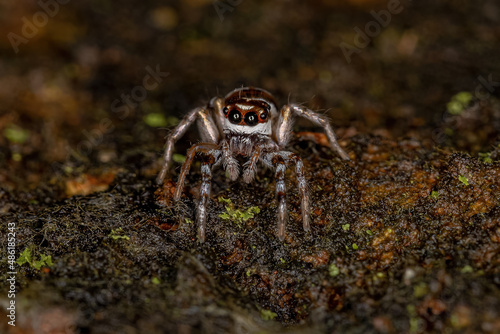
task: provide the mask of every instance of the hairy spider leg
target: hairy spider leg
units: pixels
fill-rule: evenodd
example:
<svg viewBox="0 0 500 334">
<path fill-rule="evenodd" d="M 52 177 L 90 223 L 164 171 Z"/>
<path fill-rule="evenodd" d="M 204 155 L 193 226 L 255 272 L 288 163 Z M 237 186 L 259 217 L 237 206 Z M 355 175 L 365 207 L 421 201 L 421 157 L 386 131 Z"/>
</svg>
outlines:
<svg viewBox="0 0 500 334">
<path fill-rule="evenodd" d="M 286 151 L 279 151 L 270 153 L 263 156 L 263 161 L 266 165 L 276 168 L 276 194 L 278 202 L 278 237 L 282 242 L 284 239 L 286 230 L 287 214 L 285 175 L 286 174 L 287 164 L 292 163 L 295 165 L 295 171 L 299 190 L 301 197 L 301 211 L 303 222 L 303 227 L 304 231 L 308 232 L 311 230 L 310 225 L 310 216 L 309 212 L 310 202 L 307 186 L 307 182 L 304 175 L 304 166 L 300 157 L 292 152 Z"/>
<path fill-rule="evenodd" d="M 220 97 L 216 97 L 211 100 L 209 105 L 212 110 L 213 110 L 214 116 L 215 119 L 220 133 L 223 133 L 224 126 L 224 122 L 225 118 L 223 113 L 224 103 L 224 99 Z"/>
<path fill-rule="evenodd" d="M 291 132 L 293 117 L 292 119 L 292 114 L 303 117 L 317 125 L 323 128 L 333 150 L 344 160 L 350 160 L 350 159 L 346 152 L 342 149 L 338 143 L 334 132 L 326 116 L 317 113 L 305 107 L 295 104 L 284 105 L 281 110 L 280 117 L 280 123 L 278 126 L 276 135 L 279 146 L 284 147 L 288 143 Z"/>
<path fill-rule="evenodd" d="M 278 119 L 276 123 L 275 134 L 275 139 L 281 149 L 287 146 L 291 136 L 294 119 L 293 118 L 293 114 L 289 106 L 284 106 L 281 110 Z"/>
<path fill-rule="evenodd" d="M 173 153 L 174 144 L 182 137 L 190 126 L 197 120 L 199 120 L 198 127 L 203 141 L 211 143 L 216 143 L 219 141 L 220 135 L 218 127 L 214 122 L 210 114 L 210 110 L 206 108 L 195 108 L 186 115 L 168 137 L 163 157 L 163 166 L 156 180 L 157 184 L 162 184 L 169 169 Z"/>
<path fill-rule="evenodd" d="M 185 179 L 188 174 L 193 160 L 197 153 L 207 153 L 213 150 L 218 150 L 218 145 L 214 143 L 199 143 L 192 146 L 188 151 L 186 156 L 186 160 L 182 166 L 181 170 L 177 184 L 174 194 L 174 201 L 179 201 L 181 197 L 184 186 Z"/>
<path fill-rule="evenodd" d="M 307 183 L 304 174 L 304 166 L 301 158 L 297 155 L 291 152 L 281 152 L 282 154 L 287 156 L 287 159 L 295 164 L 295 171 L 299 190 L 301 197 L 301 211 L 303 222 L 303 228 L 306 232 L 310 231 L 309 196 L 307 188 Z"/>
<path fill-rule="evenodd" d="M 282 242 L 285 236 L 285 232 L 288 215 L 286 199 L 286 186 L 285 182 L 286 170 L 286 163 L 279 151 L 267 154 L 264 158 L 266 164 L 272 164 L 276 169 L 275 175 L 276 179 L 276 195 L 278 203 L 278 212 L 277 216 L 278 220 L 278 237 Z"/>
<path fill-rule="evenodd" d="M 212 168 L 221 152 L 219 151 L 213 150 L 206 153 L 202 162 L 201 167 L 202 180 L 200 190 L 200 197 L 199 202 L 197 208 L 197 213 L 196 217 L 198 229 L 198 237 L 200 242 L 204 242 L 206 233 L 207 209 L 211 188 Z"/>
</svg>

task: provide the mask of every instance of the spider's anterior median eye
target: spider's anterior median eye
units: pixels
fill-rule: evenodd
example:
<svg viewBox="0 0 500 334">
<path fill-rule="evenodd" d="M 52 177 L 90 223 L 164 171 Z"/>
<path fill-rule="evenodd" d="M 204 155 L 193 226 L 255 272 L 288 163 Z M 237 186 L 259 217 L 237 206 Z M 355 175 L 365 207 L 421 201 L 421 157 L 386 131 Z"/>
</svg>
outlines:
<svg viewBox="0 0 500 334">
<path fill-rule="evenodd" d="M 234 109 L 235 110 L 230 111 L 228 117 L 229 121 L 233 124 L 239 124 L 241 121 L 242 116 L 240 112 L 238 110 Z"/>
<path fill-rule="evenodd" d="M 245 124 L 250 125 L 248 126 L 253 126 L 257 124 L 259 120 L 257 114 L 254 112 L 247 112 L 245 116 Z"/>
</svg>

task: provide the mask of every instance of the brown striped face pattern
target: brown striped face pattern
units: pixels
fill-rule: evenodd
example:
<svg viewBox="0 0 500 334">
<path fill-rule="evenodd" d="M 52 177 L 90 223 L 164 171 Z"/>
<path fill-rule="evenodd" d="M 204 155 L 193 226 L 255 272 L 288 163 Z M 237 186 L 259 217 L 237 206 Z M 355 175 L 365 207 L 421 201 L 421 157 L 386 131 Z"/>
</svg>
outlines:
<svg viewBox="0 0 500 334">
<path fill-rule="evenodd" d="M 224 117 L 232 124 L 253 127 L 260 123 L 267 123 L 272 117 L 271 109 L 275 103 L 273 98 L 269 92 L 259 89 L 250 87 L 231 92 L 225 99 L 225 106 L 223 110 Z"/>
</svg>

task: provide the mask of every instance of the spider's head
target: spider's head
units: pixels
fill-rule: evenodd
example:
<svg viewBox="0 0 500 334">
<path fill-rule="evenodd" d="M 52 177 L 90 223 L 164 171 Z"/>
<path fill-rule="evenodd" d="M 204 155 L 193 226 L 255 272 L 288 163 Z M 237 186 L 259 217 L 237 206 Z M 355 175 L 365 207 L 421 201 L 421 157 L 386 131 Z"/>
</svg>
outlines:
<svg viewBox="0 0 500 334">
<path fill-rule="evenodd" d="M 272 131 L 272 122 L 273 118 L 277 117 L 277 111 L 274 99 L 270 93 L 262 89 L 249 87 L 234 90 L 225 97 L 223 112 L 225 118 L 224 123 L 224 128 L 232 131 L 238 133 L 248 134 L 255 133 L 270 135 Z"/>
</svg>

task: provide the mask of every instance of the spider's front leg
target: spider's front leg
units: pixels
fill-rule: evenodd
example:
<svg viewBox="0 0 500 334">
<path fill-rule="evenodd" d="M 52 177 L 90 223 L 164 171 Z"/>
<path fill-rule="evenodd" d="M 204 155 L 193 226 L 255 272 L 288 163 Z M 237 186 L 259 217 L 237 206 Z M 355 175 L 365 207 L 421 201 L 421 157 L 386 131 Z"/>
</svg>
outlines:
<svg viewBox="0 0 500 334">
<path fill-rule="evenodd" d="M 286 199 L 286 186 L 285 182 L 286 168 L 286 164 L 283 158 L 278 154 L 274 154 L 271 159 L 272 163 L 276 166 L 276 194 L 278 202 L 278 237 L 282 242 L 285 237 L 286 223 L 288 215 Z"/>
<path fill-rule="evenodd" d="M 280 122 L 278 126 L 276 135 L 278 143 L 281 147 L 285 147 L 289 140 L 290 135 L 292 131 L 293 119 L 293 114 L 304 117 L 315 124 L 324 128 L 325 133 L 330 143 L 331 148 L 344 160 L 350 160 L 350 159 L 346 152 L 342 149 L 338 143 L 334 132 L 326 116 L 317 113 L 305 107 L 300 106 L 296 104 L 290 104 L 285 106 L 281 109 Z"/>
<path fill-rule="evenodd" d="M 179 201 L 181 197 L 184 186 L 185 179 L 188 174 L 193 160 L 197 153 L 208 153 L 213 150 L 218 150 L 218 144 L 208 143 L 199 143 L 194 145 L 189 149 L 187 153 L 185 162 L 183 163 L 179 177 L 174 194 L 174 201 Z"/>
<path fill-rule="evenodd" d="M 197 120 L 199 120 L 199 130 L 203 141 L 210 143 L 217 143 L 220 137 L 218 129 L 211 116 L 209 108 L 195 108 L 185 116 L 169 136 L 167 140 L 163 157 L 163 165 L 161 170 L 156 179 L 157 184 L 162 184 L 170 166 L 172 158 L 174 145 L 185 133 L 190 126 Z"/>
<path fill-rule="evenodd" d="M 184 163 L 181 170 L 174 194 L 174 202 L 179 205 L 186 177 L 189 172 L 191 165 L 197 153 L 204 153 L 208 156 L 202 164 L 202 183 L 200 192 L 201 194 L 197 212 L 197 222 L 199 229 L 198 233 L 201 242 L 205 240 L 206 208 L 210 192 L 211 174 L 211 168 L 217 158 L 220 154 L 217 144 L 209 143 L 200 143 L 194 145 L 189 149 Z M 179 216 L 179 220 L 182 221 L 182 212 Z"/>
<path fill-rule="evenodd" d="M 208 152 L 205 156 L 201 166 L 202 181 L 200 189 L 200 197 L 199 202 L 197 208 L 197 212 L 196 219 L 198 227 L 198 237 L 201 243 L 205 241 L 206 230 L 207 210 L 207 206 L 209 199 L 211 187 L 212 172 L 212 168 L 221 152 L 213 150 Z"/>
<path fill-rule="evenodd" d="M 310 232 L 309 198 L 307 188 L 307 184 L 304 173 L 303 163 L 299 156 L 291 152 L 283 151 L 271 153 L 264 156 L 264 162 L 268 165 L 276 166 L 276 192 L 278 203 L 278 238 L 282 241 L 284 240 L 286 229 L 286 224 L 288 215 L 286 199 L 286 190 L 285 179 L 287 164 L 291 162 L 295 164 L 295 171 L 299 190 L 301 197 L 301 211 L 303 222 L 303 231 Z"/>
</svg>

